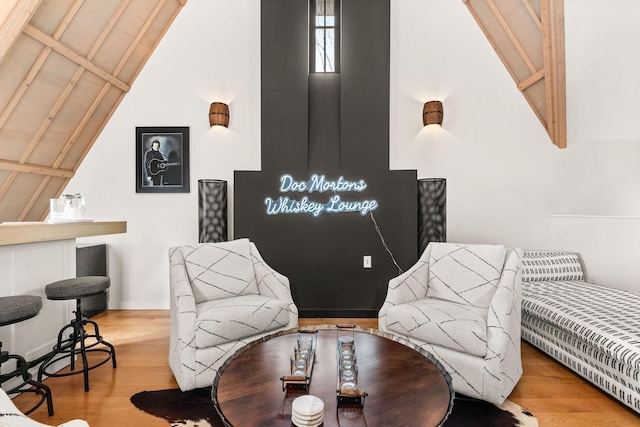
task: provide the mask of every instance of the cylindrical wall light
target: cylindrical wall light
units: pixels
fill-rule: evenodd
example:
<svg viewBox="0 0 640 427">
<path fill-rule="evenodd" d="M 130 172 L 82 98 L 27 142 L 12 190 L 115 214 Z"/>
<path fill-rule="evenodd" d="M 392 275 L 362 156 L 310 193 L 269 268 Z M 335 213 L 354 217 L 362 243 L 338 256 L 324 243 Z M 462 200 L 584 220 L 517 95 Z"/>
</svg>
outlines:
<svg viewBox="0 0 640 427">
<path fill-rule="evenodd" d="M 229 122 L 229 108 L 227 104 L 220 102 L 213 102 L 210 106 L 209 116 L 210 126 L 214 126 L 218 125 L 223 126 L 228 128 Z"/>
<path fill-rule="evenodd" d="M 419 255 L 421 255 L 429 242 L 446 242 L 446 179 L 442 178 L 418 179 L 418 225 Z"/>
<path fill-rule="evenodd" d="M 209 179 L 198 180 L 199 198 L 199 243 L 214 243 L 227 241 L 227 181 L 223 180 Z"/>
<path fill-rule="evenodd" d="M 443 106 L 441 101 L 429 101 L 424 104 L 423 111 L 423 122 L 424 126 L 433 125 L 442 125 L 443 117 Z"/>
</svg>

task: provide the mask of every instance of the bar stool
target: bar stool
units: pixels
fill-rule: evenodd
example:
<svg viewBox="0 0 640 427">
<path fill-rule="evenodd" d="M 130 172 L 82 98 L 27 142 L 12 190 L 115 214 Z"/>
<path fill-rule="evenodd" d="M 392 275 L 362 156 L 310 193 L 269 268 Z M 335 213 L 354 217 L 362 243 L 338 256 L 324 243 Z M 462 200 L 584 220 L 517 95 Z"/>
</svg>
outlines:
<svg viewBox="0 0 640 427">
<path fill-rule="evenodd" d="M 88 319 L 82 312 L 81 303 L 82 298 L 93 296 L 106 292 L 110 285 L 110 277 L 100 276 L 84 276 L 59 281 L 49 284 L 45 288 L 45 292 L 49 300 L 65 300 L 76 299 L 75 319 L 59 331 L 57 342 L 53 348 L 52 354 L 42 364 L 39 369 L 38 378 L 42 380 L 43 375 L 51 377 L 63 377 L 83 373 L 85 391 L 89 391 L 89 371 L 102 365 L 111 359 L 113 368 L 116 368 L 116 356 L 114 346 L 102 339 L 96 322 Z M 70 360 L 70 371 L 49 372 L 53 364 L 68 357 Z M 90 364 L 87 357 L 87 353 L 100 353 L 107 353 L 103 360 Z M 75 360 L 77 355 L 81 356 L 83 366 L 76 369 Z M 84 327 L 89 324 L 93 326 L 94 334 L 89 334 Z M 68 330 L 68 336 L 64 337 Z"/>
<path fill-rule="evenodd" d="M 14 378 L 21 377 L 22 383 L 5 392 L 9 395 L 25 392 L 30 392 L 40 395 L 40 400 L 30 409 L 24 413 L 26 416 L 42 405 L 46 399 L 49 417 L 53 415 L 53 406 L 50 388 L 46 385 L 38 381 L 33 380 L 31 373 L 28 372 L 29 365 L 21 355 L 10 354 L 6 351 L 1 351 L 2 345 L 0 341 L 0 365 L 5 362 L 11 359 L 16 360 L 16 368 L 11 372 L 0 375 L 0 385 Z M 15 296 L 0 297 L 0 326 L 4 326 L 20 322 L 35 317 L 39 312 L 42 307 L 42 300 L 40 296 L 23 295 Z M 32 387 L 27 388 L 23 388 L 28 385 Z"/>
</svg>

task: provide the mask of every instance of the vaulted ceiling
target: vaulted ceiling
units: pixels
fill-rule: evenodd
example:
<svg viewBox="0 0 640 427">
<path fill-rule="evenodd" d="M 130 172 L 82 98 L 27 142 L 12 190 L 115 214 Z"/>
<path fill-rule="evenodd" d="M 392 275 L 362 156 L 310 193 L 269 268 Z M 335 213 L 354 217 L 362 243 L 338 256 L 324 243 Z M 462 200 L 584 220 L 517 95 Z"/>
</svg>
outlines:
<svg viewBox="0 0 640 427">
<path fill-rule="evenodd" d="M 36 221 L 45 219 L 49 208 L 49 199 L 58 197 L 79 166 L 101 131 L 123 98 L 186 0 L 2 0 L 0 17 L 0 221 Z"/>
<path fill-rule="evenodd" d="M 2 0 L 0 7 L 0 221 L 41 221 L 48 215 L 49 200 L 60 195 L 163 36 L 187 0 Z M 566 145 L 563 0 L 463 0 L 555 144 L 563 149 Z"/>
</svg>

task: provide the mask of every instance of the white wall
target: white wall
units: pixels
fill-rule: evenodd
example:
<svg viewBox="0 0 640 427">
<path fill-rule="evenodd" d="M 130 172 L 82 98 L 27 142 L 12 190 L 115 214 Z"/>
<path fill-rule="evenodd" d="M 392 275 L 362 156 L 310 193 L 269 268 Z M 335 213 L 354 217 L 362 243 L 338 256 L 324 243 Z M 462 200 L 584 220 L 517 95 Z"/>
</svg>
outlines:
<svg viewBox="0 0 640 427">
<path fill-rule="evenodd" d="M 588 251 L 590 255 L 586 261 L 599 259 L 597 265 L 587 266 L 592 276 L 612 286 L 640 290 L 640 285 L 634 276 L 619 277 L 619 257 L 610 250 L 613 244 L 638 262 L 640 258 L 633 250 L 636 246 L 637 222 L 614 218 L 597 224 L 621 223 L 607 228 L 619 233 L 588 241 L 573 239 L 568 230 L 560 237 L 552 234 L 552 215 L 638 216 L 640 211 L 640 100 L 636 95 L 639 88 L 640 59 L 634 53 L 640 41 L 640 29 L 630 21 L 640 13 L 640 3 L 630 0 L 565 0 L 568 148 L 562 151 L 554 146 L 463 3 L 419 0 L 404 0 L 392 3 L 391 130 L 390 164 L 392 168 L 417 168 L 419 177 L 445 177 L 448 181 L 448 241 L 504 243 L 528 249 L 558 247 Z M 443 128 L 422 128 L 420 117 L 422 103 L 432 99 L 442 99 L 445 109 Z M 568 220 L 572 231 L 584 223 L 577 217 Z M 610 282 L 606 280 L 611 272 L 618 277 Z"/>
<path fill-rule="evenodd" d="M 112 279 L 109 308 L 169 308 L 168 264 L 168 250 L 170 246 L 198 242 L 198 179 L 223 179 L 229 182 L 229 204 L 233 203 L 233 170 L 256 170 L 260 168 L 260 18 L 259 1 L 190 0 L 184 7 L 96 142 L 64 192 L 79 192 L 86 197 L 87 216 L 99 220 L 127 220 L 127 234 L 80 239 L 84 242 L 105 242 L 109 248 L 109 273 Z M 188 126 L 190 130 L 190 193 L 135 193 L 135 128 L 139 126 Z M 214 101 L 227 102 L 230 108 L 230 128 L 209 127 L 208 117 L 209 105 Z M 229 214 L 230 228 L 234 218 Z"/>
<path fill-rule="evenodd" d="M 547 248 L 553 243 L 572 248 L 572 239 L 552 239 L 551 215 L 576 215 L 640 216 L 640 109 L 639 90 L 640 61 L 634 53 L 640 39 L 640 29 L 630 20 L 640 15 L 640 3 L 633 0 L 565 0 L 567 78 L 568 148 L 560 151 L 553 145 L 462 1 L 420 0 L 391 0 L 391 97 L 390 168 L 418 170 L 418 177 L 445 177 L 448 181 L 448 241 L 501 243 L 526 248 Z M 233 171 L 260 168 L 260 77 L 259 2 L 255 0 L 189 0 L 65 191 L 85 194 L 91 218 L 128 221 L 128 234 L 84 239 L 110 244 L 111 308 L 168 308 L 168 247 L 197 241 L 197 180 L 203 178 L 226 179 L 230 185 L 230 206 L 233 202 Z M 134 144 L 136 126 L 189 126 L 191 134 L 191 194 L 135 194 Z M 445 109 L 444 125 L 439 129 L 424 129 L 420 121 L 423 102 L 441 98 Z M 210 101 L 230 102 L 231 118 L 230 129 L 208 129 L 207 114 Z M 610 257 L 599 241 L 587 249 L 592 254 Z M 606 277 L 606 270 L 616 263 L 600 262 L 597 277 Z M 630 245 L 623 232 L 610 242 Z M 640 292 L 640 283 L 631 286 Z"/>
</svg>

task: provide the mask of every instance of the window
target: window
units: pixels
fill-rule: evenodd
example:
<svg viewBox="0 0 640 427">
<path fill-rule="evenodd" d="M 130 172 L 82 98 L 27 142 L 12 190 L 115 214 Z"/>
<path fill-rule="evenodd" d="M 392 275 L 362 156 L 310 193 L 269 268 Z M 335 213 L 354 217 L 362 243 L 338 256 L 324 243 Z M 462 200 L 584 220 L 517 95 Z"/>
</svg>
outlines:
<svg viewBox="0 0 640 427">
<path fill-rule="evenodd" d="M 340 6 L 340 0 L 310 0 L 310 71 L 313 73 L 334 73 L 339 72 L 339 44 L 340 39 L 339 28 L 340 16 L 339 12 Z"/>
</svg>

